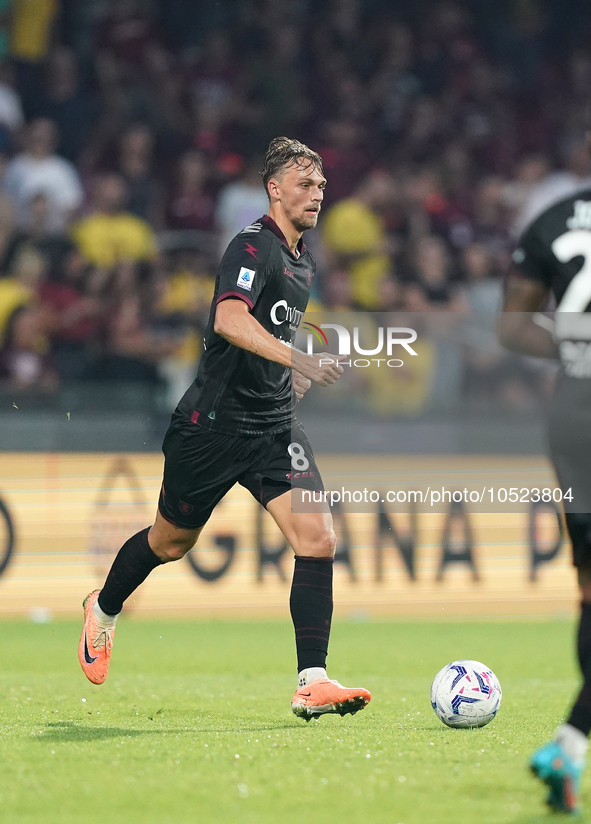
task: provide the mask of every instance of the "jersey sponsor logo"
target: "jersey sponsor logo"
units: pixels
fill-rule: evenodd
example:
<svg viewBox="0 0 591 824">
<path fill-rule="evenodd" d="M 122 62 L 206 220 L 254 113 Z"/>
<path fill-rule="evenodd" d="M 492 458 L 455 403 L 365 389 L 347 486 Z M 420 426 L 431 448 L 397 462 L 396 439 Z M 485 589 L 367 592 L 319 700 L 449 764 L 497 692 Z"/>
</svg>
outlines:
<svg viewBox="0 0 591 824">
<path fill-rule="evenodd" d="M 258 251 L 253 245 L 249 243 L 245 243 L 245 251 L 249 254 L 256 260 L 258 260 L 257 255 Z"/>
<path fill-rule="evenodd" d="M 192 513 L 194 508 L 193 505 L 191 505 L 183 501 L 179 501 L 178 506 L 178 507 L 181 512 L 181 513 L 186 515 Z"/>
<path fill-rule="evenodd" d="M 286 300 L 280 300 L 275 303 L 271 309 L 270 314 L 271 319 L 274 325 L 280 325 L 286 322 L 299 326 L 299 324 L 303 316 L 303 312 L 294 307 L 289 307 Z"/>
<path fill-rule="evenodd" d="M 256 274 L 254 270 L 249 269 L 245 267 L 241 267 L 237 280 L 237 286 L 238 286 L 246 290 L 251 291 L 253 282 Z"/>
<path fill-rule="evenodd" d="M 574 212 L 573 216 L 567 219 L 566 224 L 569 229 L 578 229 L 591 230 L 591 201 L 576 200 L 574 204 Z"/>
<path fill-rule="evenodd" d="M 262 227 L 262 224 L 257 222 L 246 227 L 242 230 L 241 230 L 240 234 L 249 233 L 255 233 L 260 231 Z"/>
<path fill-rule="evenodd" d="M 284 267 L 284 275 L 289 276 L 287 277 L 293 278 L 294 276 L 294 272 L 286 267 Z"/>
</svg>

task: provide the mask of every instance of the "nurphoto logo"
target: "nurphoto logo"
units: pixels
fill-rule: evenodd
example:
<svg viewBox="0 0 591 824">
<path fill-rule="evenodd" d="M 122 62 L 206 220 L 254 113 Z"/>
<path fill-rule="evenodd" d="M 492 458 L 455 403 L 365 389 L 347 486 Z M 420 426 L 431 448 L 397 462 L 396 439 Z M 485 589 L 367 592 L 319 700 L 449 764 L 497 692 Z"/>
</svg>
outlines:
<svg viewBox="0 0 591 824">
<path fill-rule="evenodd" d="M 417 340 L 417 333 L 414 329 L 407 327 L 377 327 L 377 344 L 374 348 L 366 349 L 361 346 L 358 326 L 353 327 L 353 336 L 344 325 L 329 323 L 324 323 L 319 326 L 304 321 L 303 326 L 308 330 L 307 341 L 307 354 L 314 354 L 314 337 L 323 346 L 329 346 L 328 338 L 323 330 L 331 329 L 337 332 L 338 341 L 339 365 L 363 368 L 368 368 L 372 362 L 380 366 L 384 364 L 393 368 L 404 366 L 404 361 L 400 358 L 393 357 L 395 347 L 401 346 L 411 357 L 419 354 L 410 346 Z M 357 355 L 372 356 L 383 354 L 385 349 L 385 357 L 378 357 L 350 358 L 353 350 Z M 332 363 L 333 359 L 328 356 L 320 361 L 321 365 Z M 340 358 L 349 357 L 348 361 Z"/>
</svg>

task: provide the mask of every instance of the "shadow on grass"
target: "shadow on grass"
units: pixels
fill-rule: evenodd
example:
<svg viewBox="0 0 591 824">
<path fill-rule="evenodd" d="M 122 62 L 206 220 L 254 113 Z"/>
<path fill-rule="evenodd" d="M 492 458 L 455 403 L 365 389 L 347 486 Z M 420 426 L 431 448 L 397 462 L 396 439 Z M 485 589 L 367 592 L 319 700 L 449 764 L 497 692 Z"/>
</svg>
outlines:
<svg viewBox="0 0 591 824">
<path fill-rule="evenodd" d="M 521 816 L 507 820 L 507 824 L 553 824 L 557 821 L 563 821 L 572 820 L 577 822 L 577 824 L 584 824 L 590 820 L 589 817 L 583 814 L 573 817 L 574 816 L 557 815 L 550 812 L 551 811 L 545 812 L 543 811 L 537 814 Z"/>
<path fill-rule="evenodd" d="M 140 729 L 134 728 L 108 727 L 95 727 L 66 721 L 47 724 L 44 735 L 34 739 L 41 742 L 45 741 L 58 742 L 84 742 L 123 737 L 136 737 L 148 735 L 194 735 L 216 733 L 245 732 L 249 733 L 287 729 L 294 726 L 284 723 L 272 725 L 243 727 L 235 727 L 222 729 L 212 728 L 179 728 L 157 727 Z"/>
<path fill-rule="evenodd" d="M 60 722 L 46 725 L 45 734 L 35 740 L 42 741 L 58 741 L 62 742 L 73 741 L 90 741 L 121 737 L 135 737 L 145 735 L 161 734 L 167 732 L 175 733 L 186 732 L 185 730 L 153 729 L 140 729 L 112 727 L 93 727 L 72 722 Z"/>
</svg>

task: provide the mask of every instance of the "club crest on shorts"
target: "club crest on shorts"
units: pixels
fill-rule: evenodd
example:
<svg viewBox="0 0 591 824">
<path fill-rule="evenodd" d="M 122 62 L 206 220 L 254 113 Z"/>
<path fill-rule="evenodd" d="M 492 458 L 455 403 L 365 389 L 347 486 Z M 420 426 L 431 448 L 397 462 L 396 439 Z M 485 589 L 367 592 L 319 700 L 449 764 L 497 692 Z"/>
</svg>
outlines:
<svg viewBox="0 0 591 824">
<path fill-rule="evenodd" d="M 186 515 L 190 514 L 193 510 L 194 509 L 193 505 L 191 505 L 183 501 L 179 501 L 178 507 L 182 514 Z"/>
<path fill-rule="evenodd" d="M 237 285 L 240 287 L 249 291 L 251 290 L 255 275 L 256 274 L 254 270 L 251 270 L 245 267 L 241 267 L 237 280 Z"/>
</svg>

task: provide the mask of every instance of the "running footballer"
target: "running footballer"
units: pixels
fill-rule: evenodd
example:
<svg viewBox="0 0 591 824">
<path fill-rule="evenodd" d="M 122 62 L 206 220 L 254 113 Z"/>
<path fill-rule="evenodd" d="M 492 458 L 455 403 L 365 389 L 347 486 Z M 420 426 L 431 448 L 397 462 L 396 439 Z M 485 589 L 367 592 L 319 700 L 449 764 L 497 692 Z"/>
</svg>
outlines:
<svg viewBox="0 0 591 824">
<path fill-rule="evenodd" d="M 554 740 L 540 748 L 531 759 L 531 769 L 550 789 L 547 801 L 552 810 L 574 814 L 578 811 L 578 788 L 586 757 L 591 723 L 591 312 L 591 189 L 587 189 L 550 207 L 526 229 L 513 256 L 513 267 L 506 279 L 503 312 L 498 325 L 501 342 L 509 348 L 526 355 L 560 358 L 560 369 L 549 415 L 549 436 L 551 456 L 563 494 L 567 527 L 572 544 L 574 565 L 577 569 L 581 600 L 577 645 L 583 684 L 566 722 L 559 727 Z M 553 332 L 536 322 L 534 313 L 544 307 L 551 293 L 557 304 Z M 570 489 L 572 503 L 564 497 Z"/>
<path fill-rule="evenodd" d="M 335 382 L 343 370 L 337 360 L 305 354 L 291 347 L 307 305 L 316 263 L 302 241 L 303 231 L 316 226 L 326 184 L 320 156 L 298 141 L 279 136 L 270 143 L 261 175 L 269 198 L 269 213 L 242 230 L 230 243 L 221 261 L 197 376 L 177 406 L 163 442 L 165 466 L 155 523 L 130 538 L 118 552 L 102 589 L 90 593 L 84 601 L 84 624 L 78 655 L 84 673 L 95 684 L 103 683 L 107 676 L 116 621 L 125 601 L 158 565 L 181 559 L 195 544 L 216 505 L 237 482 L 243 486 L 269 511 L 296 554 L 289 606 L 295 629 L 299 686 L 291 702 L 294 713 L 307 720 L 325 713 L 352 714 L 363 708 L 372 696 L 363 688 L 346 688 L 327 677 L 325 668 L 331 624 L 333 561 L 336 540 L 329 510 L 303 513 L 292 512 L 292 501 L 303 489 L 324 489 L 309 441 L 293 414 L 294 404 L 313 382 L 325 387 Z M 293 481 L 292 462 L 304 455 L 310 468 L 305 478 Z"/>
</svg>

